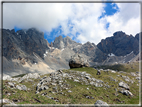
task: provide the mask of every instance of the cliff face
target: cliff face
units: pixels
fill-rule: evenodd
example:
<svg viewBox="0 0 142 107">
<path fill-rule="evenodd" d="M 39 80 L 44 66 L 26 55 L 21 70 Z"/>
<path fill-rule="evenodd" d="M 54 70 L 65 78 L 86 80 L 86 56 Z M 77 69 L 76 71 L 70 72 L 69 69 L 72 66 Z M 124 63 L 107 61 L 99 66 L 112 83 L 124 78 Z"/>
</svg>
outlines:
<svg viewBox="0 0 142 107">
<path fill-rule="evenodd" d="M 139 34 L 137 34 L 134 38 L 132 35 L 128 35 L 121 31 L 117 32 L 115 32 L 112 37 L 109 37 L 103 40 L 101 40 L 101 41 L 97 46 L 101 51 L 107 54 L 113 53 L 114 54 L 118 56 L 123 56 L 132 52 L 133 50 L 134 54 L 138 54 L 139 52 Z"/>
<path fill-rule="evenodd" d="M 60 49 L 62 49 L 68 47 L 73 47 L 77 45 L 81 45 L 81 44 L 74 41 L 68 36 L 67 36 L 64 38 L 61 36 L 57 37 L 56 37 L 53 43 L 53 47 Z"/>
<path fill-rule="evenodd" d="M 23 58 L 21 57 L 27 57 L 27 56 L 31 57 L 33 56 L 33 52 L 37 54 L 42 58 L 43 58 L 43 55 L 47 49 L 49 49 L 47 40 L 44 39 L 44 34 L 41 32 L 33 28 L 27 30 L 20 30 L 16 32 L 13 30 L 8 30 L 4 29 L 2 30 L 3 38 L 3 56 L 10 60 L 10 59 L 14 59 L 19 57 Z"/>
<path fill-rule="evenodd" d="M 106 54 L 101 51 L 94 43 L 92 43 L 88 42 L 84 44 L 74 48 L 75 53 L 85 54 L 85 55 L 90 57 L 89 61 L 90 60 L 96 62 L 101 62 L 105 60 L 106 58 Z"/>
</svg>

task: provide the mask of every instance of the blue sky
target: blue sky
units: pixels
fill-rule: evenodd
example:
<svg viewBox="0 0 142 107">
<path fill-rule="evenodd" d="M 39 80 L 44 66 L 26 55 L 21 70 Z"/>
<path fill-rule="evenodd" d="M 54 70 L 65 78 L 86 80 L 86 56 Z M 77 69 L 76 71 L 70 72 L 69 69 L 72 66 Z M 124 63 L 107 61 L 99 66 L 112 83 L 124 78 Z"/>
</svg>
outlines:
<svg viewBox="0 0 142 107">
<path fill-rule="evenodd" d="M 22 29 L 27 29 L 35 27 L 45 33 L 44 34 L 45 39 L 47 39 L 49 43 L 53 42 L 56 37 L 62 35 L 63 37 L 68 36 L 69 36 L 74 40 L 81 43 L 85 43 L 89 41 L 96 44 L 96 45 L 102 40 L 100 39 L 104 39 L 107 37 L 113 36 L 113 33 L 117 31 L 122 31 L 129 35 L 131 34 L 134 36 L 138 33 L 140 32 L 140 7 L 139 3 L 4 3 L 3 8 L 3 27 L 7 29 L 15 29 L 15 31 Z"/>
</svg>

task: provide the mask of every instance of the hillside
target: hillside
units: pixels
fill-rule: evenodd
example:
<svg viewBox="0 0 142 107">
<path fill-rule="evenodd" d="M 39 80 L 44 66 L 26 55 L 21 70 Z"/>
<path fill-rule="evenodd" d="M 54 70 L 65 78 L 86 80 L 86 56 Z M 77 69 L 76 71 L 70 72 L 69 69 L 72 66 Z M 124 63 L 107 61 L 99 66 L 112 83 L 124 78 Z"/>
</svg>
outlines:
<svg viewBox="0 0 142 107">
<path fill-rule="evenodd" d="M 9 103 L 20 104 L 91 104 L 93 107 L 94 103 L 98 100 L 102 100 L 108 104 L 138 104 L 139 102 L 139 88 L 140 76 L 139 72 L 134 71 L 132 72 L 126 72 L 110 70 L 101 70 L 101 75 L 96 75 L 97 71 L 96 69 L 92 68 L 75 68 L 77 69 L 72 69 L 54 72 L 55 73 L 41 75 L 37 74 L 26 74 L 17 76 L 12 78 L 7 76 L 3 77 L 4 78 L 3 85 L 3 97 L 5 100 L 8 99 Z M 121 85 L 122 80 L 126 84 L 122 86 Z"/>
</svg>

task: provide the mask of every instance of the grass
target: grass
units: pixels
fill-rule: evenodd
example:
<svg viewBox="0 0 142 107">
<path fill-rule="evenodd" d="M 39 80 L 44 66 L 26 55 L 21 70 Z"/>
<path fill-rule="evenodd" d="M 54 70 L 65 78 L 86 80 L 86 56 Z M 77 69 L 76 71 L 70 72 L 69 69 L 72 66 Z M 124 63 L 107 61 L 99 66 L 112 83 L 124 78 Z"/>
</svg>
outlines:
<svg viewBox="0 0 142 107">
<path fill-rule="evenodd" d="M 22 77 L 27 74 L 21 74 L 19 75 L 14 76 L 11 78 Z"/>
<path fill-rule="evenodd" d="M 39 81 L 39 79 L 33 79 L 33 82 L 28 82 L 24 81 L 20 84 L 26 85 L 28 88 L 32 89 L 27 91 L 22 91 L 15 89 L 11 89 L 6 86 L 6 85 L 8 81 L 3 81 L 3 98 L 6 98 L 11 100 L 20 100 L 20 102 L 14 102 L 17 104 L 94 104 L 97 100 L 101 100 L 108 103 L 109 104 L 138 104 L 139 102 L 139 86 L 137 86 L 137 81 L 135 80 L 136 81 L 132 84 L 123 80 L 123 78 L 119 76 L 119 78 L 117 75 L 129 76 L 132 80 L 132 78 L 135 78 L 130 75 L 128 75 L 128 70 L 127 73 L 117 73 L 119 72 L 114 73 L 108 72 L 110 73 L 102 72 L 101 71 L 101 75 L 96 75 L 97 71 L 94 68 L 88 67 L 84 68 L 75 68 L 70 70 L 84 72 L 91 74 L 91 76 L 97 79 L 104 81 L 105 85 L 107 82 L 111 87 L 110 88 L 102 87 L 96 87 L 91 85 L 87 85 L 76 82 L 72 81 L 74 80 L 65 79 L 62 81 L 66 81 L 67 85 L 68 83 L 71 88 L 69 90 L 73 91 L 70 93 L 66 92 L 68 91 L 64 89 L 61 91 L 65 94 L 53 93 L 50 92 L 53 90 L 52 87 L 50 89 L 41 91 L 39 94 L 35 94 L 36 88 L 36 86 Z M 132 97 L 124 95 L 115 91 L 115 88 L 118 88 L 118 84 L 120 81 L 124 81 L 125 83 L 129 84 L 130 88 L 130 90 L 133 94 L 134 96 Z M 41 95 L 41 94 L 45 92 L 46 92 L 48 96 L 51 96 L 60 100 L 57 102 L 53 100 Z M 111 81 L 110 77 L 118 80 L 117 82 Z M 95 98 L 93 99 L 89 99 L 85 97 L 88 96 Z M 47 76 L 48 78 L 49 74 L 45 74 L 47 75 L 42 75 L 41 77 Z M 69 70 L 63 70 L 63 72 L 69 72 Z M 132 68 L 127 65 L 125 65 L 126 67 L 130 68 Z M 6 93 L 11 93 L 11 95 L 7 95 Z M 116 94 L 120 94 L 118 96 L 114 95 Z M 34 86 L 32 85 L 37 84 Z M 89 90 L 86 89 L 89 88 Z"/>
<path fill-rule="evenodd" d="M 110 69 L 120 71 L 130 72 L 134 72 L 139 71 L 139 62 L 133 62 L 131 63 L 120 64 L 108 65 L 103 65 L 97 66 L 97 68 L 104 69 Z"/>
</svg>

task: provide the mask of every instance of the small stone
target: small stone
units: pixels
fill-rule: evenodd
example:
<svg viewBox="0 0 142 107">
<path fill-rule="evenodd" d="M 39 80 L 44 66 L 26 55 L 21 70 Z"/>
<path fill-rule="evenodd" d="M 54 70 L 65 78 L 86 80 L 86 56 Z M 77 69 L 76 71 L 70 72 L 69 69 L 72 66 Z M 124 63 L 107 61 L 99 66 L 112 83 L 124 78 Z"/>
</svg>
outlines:
<svg viewBox="0 0 142 107">
<path fill-rule="evenodd" d="M 88 76 L 85 76 L 86 79 L 92 79 Z"/>
<path fill-rule="evenodd" d="M 70 93 L 73 91 L 69 90 L 67 91 Z"/>
<path fill-rule="evenodd" d="M 56 86 L 56 83 L 52 83 L 50 84 Z"/>
<path fill-rule="evenodd" d="M 7 83 L 11 86 L 9 87 L 13 87 L 12 88 L 16 86 L 14 84 L 16 83 L 9 82 Z"/>
<path fill-rule="evenodd" d="M 74 80 L 75 82 L 79 82 L 79 80 L 75 79 Z"/>
<path fill-rule="evenodd" d="M 86 96 L 86 98 L 90 99 L 90 96 Z"/>
<path fill-rule="evenodd" d="M 86 89 L 89 90 L 89 88 Z"/>
<path fill-rule="evenodd" d="M 94 85 L 94 81 L 93 83 L 91 80 L 90 85 Z"/>
<path fill-rule="evenodd" d="M 94 107 L 107 107 L 105 106 L 109 107 L 109 105 L 105 102 L 104 102 L 101 100 L 97 100 L 94 105 L 96 106 Z"/>
</svg>

